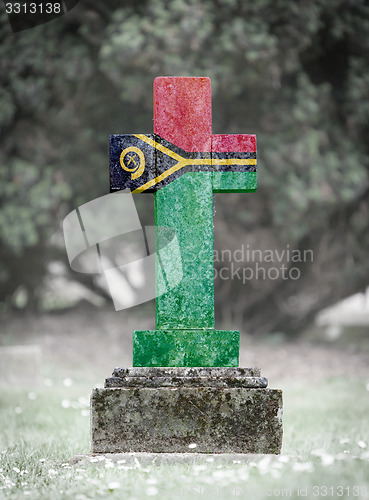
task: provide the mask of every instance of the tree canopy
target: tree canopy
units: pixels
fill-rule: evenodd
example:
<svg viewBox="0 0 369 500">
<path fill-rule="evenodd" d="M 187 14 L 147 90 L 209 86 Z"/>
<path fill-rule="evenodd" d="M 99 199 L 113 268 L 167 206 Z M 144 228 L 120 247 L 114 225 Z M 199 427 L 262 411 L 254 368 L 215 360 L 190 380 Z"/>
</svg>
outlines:
<svg viewBox="0 0 369 500">
<path fill-rule="evenodd" d="M 369 203 L 369 8 L 365 0 L 310 0 L 306 2 L 263 0 L 248 2 L 240 0 L 168 0 L 95 2 L 84 0 L 62 18 L 13 35 L 4 12 L 0 18 L 0 134 L 0 302 L 11 305 L 13 295 L 21 285 L 28 293 L 28 307 L 37 308 L 39 295 L 49 262 L 66 259 L 60 240 L 60 220 L 73 208 L 108 192 L 108 138 L 111 133 L 150 133 L 152 129 L 152 82 L 158 75 L 209 76 L 212 80 L 214 133 L 257 133 L 258 143 L 258 192 L 253 195 L 229 194 L 216 196 L 215 236 L 217 250 L 272 250 L 276 255 L 284 250 L 312 251 L 313 260 L 292 262 L 285 253 L 281 262 L 243 261 L 236 266 L 251 268 L 246 279 L 216 279 L 216 308 L 218 321 L 234 323 L 250 332 L 281 331 L 293 334 L 308 324 L 319 309 L 365 287 L 369 281 Z M 257 263 L 267 269 L 280 264 L 299 269 L 299 280 L 255 276 Z M 228 258 L 215 261 L 218 272 L 224 266 L 231 272 Z"/>
</svg>

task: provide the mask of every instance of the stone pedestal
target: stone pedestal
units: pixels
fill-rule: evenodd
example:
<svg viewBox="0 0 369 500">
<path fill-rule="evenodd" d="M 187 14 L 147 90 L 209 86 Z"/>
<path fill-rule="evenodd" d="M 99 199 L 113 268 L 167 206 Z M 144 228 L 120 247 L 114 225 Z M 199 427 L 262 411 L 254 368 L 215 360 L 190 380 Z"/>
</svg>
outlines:
<svg viewBox="0 0 369 500">
<path fill-rule="evenodd" d="M 91 398 L 91 424 L 92 452 L 97 453 L 142 452 L 177 453 L 265 453 L 276 454 L 280 453 L 282 442 L 282 390 L 267 389 L 267 379 L 260 376 L 260 370 L 255 368 L 173 368 L 135 367 L 115 369 L 111 378 L 106 379 L 104 389 L 94 389 Z"/>
</svg>

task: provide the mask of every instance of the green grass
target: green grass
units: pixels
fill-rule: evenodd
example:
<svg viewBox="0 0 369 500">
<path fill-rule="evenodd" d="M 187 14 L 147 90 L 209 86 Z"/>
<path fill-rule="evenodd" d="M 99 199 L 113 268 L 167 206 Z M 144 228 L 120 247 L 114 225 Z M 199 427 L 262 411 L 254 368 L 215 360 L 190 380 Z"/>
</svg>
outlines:
<svg viewBox="0 0 369 500">
<path fill-rule="evenodd" d="M 113 463 L 108 460 L 71 465 L 70 460 L 74 455 L 89 453 L 89 422 L 87 400 L 91 388 L 83 386 L 45 388 L 34 392 L 14 390 L 0 391 L 0 498 L 63 499 L 81 500 L 90 498 L 113 499 L 137 499 L 154 497 L 162 499 L 190 498 L 213 499 L 289 497 L 287 498 L 369 498 L 369 393 L 363 380 L 342 378 L 326 379 L 323 383 L 310 385 L 306 382 L 295 382 L 284 386 L 284 443 L 281 459 L 257 458 L 249 464 L 236 463 L 222 464 L 205 457 L 202 462 L 192 465 L 146 465 L 137 461 L 132 464 Z"/>
</svg>

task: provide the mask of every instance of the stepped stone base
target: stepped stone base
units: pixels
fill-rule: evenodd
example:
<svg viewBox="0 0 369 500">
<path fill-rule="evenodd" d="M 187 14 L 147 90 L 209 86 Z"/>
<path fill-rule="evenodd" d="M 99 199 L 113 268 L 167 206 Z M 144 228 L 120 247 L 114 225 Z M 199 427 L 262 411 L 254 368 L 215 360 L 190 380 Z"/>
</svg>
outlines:
<svg viewBox="0 0 369 500">
<path fill-rule="evenodd" d="M 243 368 L 119 368 L 114 370 L 113 377 L 106 379 L 105 388 L 94 390 L 91 397 L 91 420 L 92 452 L 99 453 L 147 452 L 154 453 L 187 453 L 192 451 L 199 453 L 261 453 L 276 454 L 280 453 L 282 442 L 282 391 L 266 388 L 267 382 L 258 369 Z"/>
</svg>

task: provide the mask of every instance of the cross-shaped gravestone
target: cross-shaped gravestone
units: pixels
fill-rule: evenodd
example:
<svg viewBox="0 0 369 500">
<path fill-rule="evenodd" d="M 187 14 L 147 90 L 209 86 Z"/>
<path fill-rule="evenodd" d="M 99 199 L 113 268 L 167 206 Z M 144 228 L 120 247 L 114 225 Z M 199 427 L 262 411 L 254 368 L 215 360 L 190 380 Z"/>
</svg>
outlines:
<svg viewBox="0 0 369 500">
<path fill-rule="evenodd" d="M 239 331 L 215 331 L 214 306 L 213 220 L 213 193 L 226 192 L 252 192 L 256 190 L 256 135 L 213 135 L 211 113 L 211 84 L 209 78 L 186 77 L 157 77 L 154 82 L 154 134 L 112 135 L 110 145 L 110 183 L 111 191 L 129 188 L 134 193 L 155 193 L 155 225 L 174 228 L 180 247 L 183 279 L 175 289 L 161 295 L 162 288 L 165 284 L 165 277 L 161 271 L 163 267 L 175 272 L 175 266 L 180 265 L 171 255 L 166 255 L 164 265 L 156 267 L 156 331 L 134 331 L 133 346 L 133 366 L 193 366 L 238 366 L 239 346 Z"/>
</svg>

